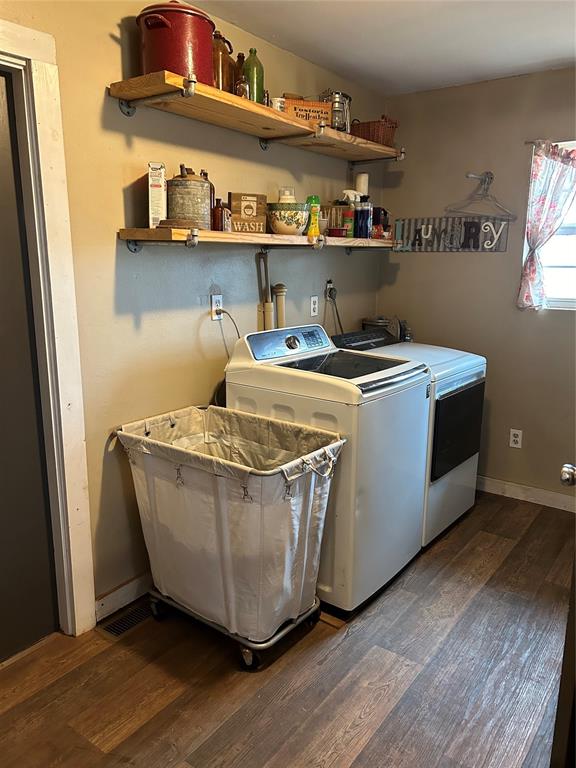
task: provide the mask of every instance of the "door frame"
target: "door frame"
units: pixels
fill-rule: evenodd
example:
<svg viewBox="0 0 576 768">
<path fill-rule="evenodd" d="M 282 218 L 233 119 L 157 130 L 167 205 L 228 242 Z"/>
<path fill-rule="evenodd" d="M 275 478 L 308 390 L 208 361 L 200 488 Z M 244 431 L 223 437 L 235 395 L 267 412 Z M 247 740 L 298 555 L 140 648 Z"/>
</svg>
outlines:
<svg viewBox="0 0 576 768">
<path fill-rule="evenodd" d="M 78 635 L 95 626 L 95 600 L 83 399 L 73 261 L 58 75 L 54 37 L 0 19 L 0 70 L 11 74 L 17 120 L 22 129 L 18 135 L 19 158 L 22 181 L 39 375 L 56 577 L 60 628 L 67 634 Z"/>
</svg>

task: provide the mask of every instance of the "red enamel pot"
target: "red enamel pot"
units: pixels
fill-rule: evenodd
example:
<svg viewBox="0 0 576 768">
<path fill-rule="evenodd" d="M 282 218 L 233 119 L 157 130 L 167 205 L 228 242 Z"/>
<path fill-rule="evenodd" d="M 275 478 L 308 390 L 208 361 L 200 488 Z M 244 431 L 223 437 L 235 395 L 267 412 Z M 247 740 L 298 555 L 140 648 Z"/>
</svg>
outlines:
<svg viewBox="0 0 576 768">
<path fill-rule="evenodd" d="M 137 18 L 140 35 L 143 74 L 164 70 L 170 71 L 186 77 L 193 73 L 198 81 L 213 86 L 212 42 L 215 25 L 208 15 L 201 10 L 178 0 L 157 4 L 144 8 Z"/>
</svg>

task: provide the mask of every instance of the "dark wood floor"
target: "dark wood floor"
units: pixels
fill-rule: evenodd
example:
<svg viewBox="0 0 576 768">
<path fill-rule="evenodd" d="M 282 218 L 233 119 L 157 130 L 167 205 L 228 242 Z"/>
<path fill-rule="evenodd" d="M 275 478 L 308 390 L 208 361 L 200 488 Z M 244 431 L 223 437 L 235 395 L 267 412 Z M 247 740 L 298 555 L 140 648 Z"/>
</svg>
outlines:
<svg viewBox="0 0 576 768">
<path fill-rule="evenodd" d="M 544 768 L 548 765 L 574 551 L 574 516 L 570 513 L 484 494 L 474 509 L 416 560 L 383 594 L 340 630 L 321 622 L 263 671 L 253 674 L 238 671 L 236 648 L 223 637 L 184 618 L 173 617 L 160 624 L 148 620 L 116 642 L 95 631 L 75 640 L 56 634 L 24 656 L 0 669 L 0 764 L 5 768 L 106 768 L 133 766 L 143 768 L 343 768 L 347 766 L 377 768 Z"/>
</svg>

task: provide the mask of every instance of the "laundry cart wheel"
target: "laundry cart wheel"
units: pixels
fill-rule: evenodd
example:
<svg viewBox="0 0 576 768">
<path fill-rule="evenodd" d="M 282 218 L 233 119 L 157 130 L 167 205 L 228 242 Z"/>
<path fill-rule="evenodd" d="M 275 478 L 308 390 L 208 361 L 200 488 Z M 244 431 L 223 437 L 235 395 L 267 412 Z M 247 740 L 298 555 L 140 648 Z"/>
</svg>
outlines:
<svg viewBox="0 0 576 768">
<path fill-rule="evenodd" d="M 157 621 L 161 621 L 168 615 L 169 609 L 167 605 L 163 602 L 152 596 L 150 598 L 150 608 L 153 618 Z"/>
<path fill-rule="evenodd" d="M 255 672 L 263 666 L 263 659 L 260 653 L 249 648 L 242 646 L 240 648 L 240 659 L 242 668 L 248 671 Z"/>
<path fill-rule="evenodd" d="M 317 608 L 305 621 L 306 626 L 312 629 L 316 626 L 320 619 L 321 615 L 321 608 Z"/>
</svg>

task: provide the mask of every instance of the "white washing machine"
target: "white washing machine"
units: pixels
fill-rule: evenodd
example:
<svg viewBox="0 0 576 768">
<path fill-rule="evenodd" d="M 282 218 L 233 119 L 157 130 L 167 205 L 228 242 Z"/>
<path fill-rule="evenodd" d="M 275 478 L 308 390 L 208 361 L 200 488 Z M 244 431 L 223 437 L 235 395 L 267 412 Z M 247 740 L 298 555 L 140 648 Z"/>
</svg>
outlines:
<svg viewBox="0 0 576 768">
<path fill-rule="evenodd" d="M 343 334 L 334 338 L 339 348 L 352 349 L 371 355 L 381 355 L 386 358 L 408 359 L 426 364 L 431 371 L 432 381 L 429 421 L 424 517 L 422 543 L 427 545 L 474 504 L 475 498 L 487 359 L 478 355 L 453 349 L 409 342 L 391 344 L 388 337 L 379 330 L 372 330 Z"/>
<path fill-rule="evenodd" d="M 353 610 L 394 577 L 420 550 L 425 487 L 426 443 L 430 388 L 430 374 L 425 364 L 338 350 L 320 325 L 309 325 L 250 334 L 237 342 L 226 371 L 227 407 L 339 432 L 347 439 L 332 487 L 322 547 L 318 589 L 321 600 L 345 610 Z"/>
</svg>

